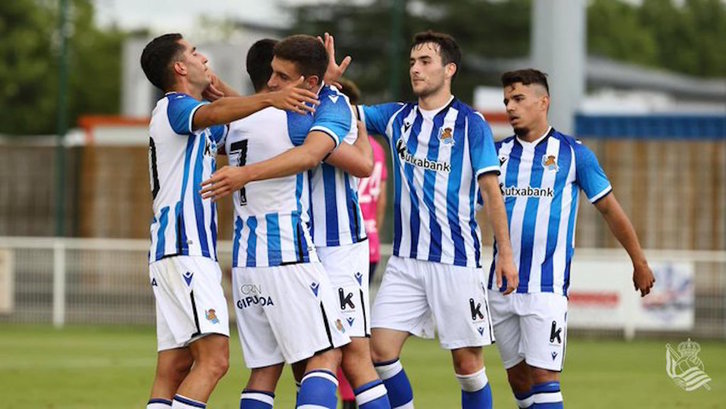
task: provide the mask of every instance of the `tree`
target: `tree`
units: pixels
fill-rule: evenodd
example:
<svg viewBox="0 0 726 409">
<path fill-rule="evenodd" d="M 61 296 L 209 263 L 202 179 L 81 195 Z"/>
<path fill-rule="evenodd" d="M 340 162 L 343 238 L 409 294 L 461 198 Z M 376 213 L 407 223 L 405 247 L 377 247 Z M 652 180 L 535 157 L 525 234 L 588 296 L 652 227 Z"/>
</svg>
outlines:
<svg viewBox="0 0 726 409">
<path fill-rule="evenodd" d="M 670 0 L 645 0 L 639 5 L 619 0 L 590 0 L 587 11 L 588 53 L 645 66 L 658 67 L 698 76 L 723 76 L 726 71 L 726 55 L 723 51 L 726 34 L 726 4 L 721 0 L 688 0 L 680 7 Z M 473 57 L 480 59 L 527 57 L 529 53 L 530 41 L 531 0 L 400 0 L 406 3 L 403 27 L 396 39 L 408 45 L 413 33 L 428 29 L 446 32 L 456 37 L 464 53 L 464 62 L 453 85 L 454 93 L 464 101 L 471 102 L 474 87 L 481 84 L 498 85 L 498 75 L 480 70 L 468 61 Z M 355 61 L 347 75 L 362 87 L 365 102 L 375 102 L 390 98 L 388 90 L 390 76 L 396 75 L 401 79 L 398 94 L 412 99 L 406 68 L 406 49 L 400 51 L 401 69 L 392 73 L 389 52 L 392 43 L 391 14 L 395 0 L 373 0 L 365 4 L 342 1 L 330 4 L 292 7 L 294 21 L 290 33 L 305 33 L 317 35 L 327 31 L 335 34 L 337 47 L 341 55 L 351 54 Z"/>
<path fill-rule="evenodd" d="M 435 0 L 407 1 L 401 32 L 395 35 L 391 29 L 393 0 L 374 0 L 369 4 L 361 5 L 350 2 L 321 5 L 306 5 L 293 7 L 294 24 L 289 33 L 306 33 L 316 35 L 327 31 L 335 35 L 339 55 L 352 55 L 355 61 L 347 75 L 364 90 L 364 101 L 377 101 L 390 98 L 388 90 L 390 75 L 397 75 L 401 80 L 397 94 L 412 99 L 407 71 L 407 50 L 414 33 L 429 29 L 446 32 L 456 38 L 464 53 L 464 62 L 452 86 L 456 96 L 467 102 L 472 102 L 473 88 L 483 82 L 482 74 L 470 68 L 466 61 L 468 56 L 505 57 L 517 57 L 528 53 L 529 41 L 530 0 L 497 1 L 465 0 L 433 1 Z M 399 71 L 394 74 L 391 70 L 389 52 L 394 38 L 404 44 L 404 48 L 396 58 L 400 58 Z M 488 83 L 498 79 L 488 78 Z"/>
<path fill-rule="evenodd" d="M 58 22 L 58 1 L 48 0 L 14 0 L 0 2 L 0 50 L 4 63 L 0 67 L 0 133 L 19 134 L 50 134 L 56 131 L 59 37 L 57 30 Z M 68 44 L 69 60 L 69 94 L 67 99 L 69 106 L 69 125 L 73 125 L 79 115 L 87 113 L 118 113 L 120 100 L 121 62 L 121 47 L 125 34 L 117 30 L 102 30 L 95 26 L 93 19 L 94 10 L 92 0 L 69 0 L 71 27 L 72 27 Z"/>
</svg>

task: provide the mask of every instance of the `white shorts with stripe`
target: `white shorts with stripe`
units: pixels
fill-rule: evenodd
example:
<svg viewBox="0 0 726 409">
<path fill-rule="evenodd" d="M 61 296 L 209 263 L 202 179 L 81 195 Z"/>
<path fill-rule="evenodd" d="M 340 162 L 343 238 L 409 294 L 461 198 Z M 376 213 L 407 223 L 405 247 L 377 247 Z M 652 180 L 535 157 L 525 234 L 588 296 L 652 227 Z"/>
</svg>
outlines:
<svg viewBox="0 0 726 409">
<path fill-rule="evenodd" d="M 494 332 L 498 342 L 498 347 L 505 369 L 513 367 L 524 360 L 529 366 L 555 371 L 563 370 L 567 333 L 567 298 L 562 295 L 553 293 L 515 293 L 505 296 L 496 291 L 490 291 L 489 299 L 494 327 Z"/>
<path fill-rule="evenodd" d="M 278 364 L 283 362 L 292 363 L 308 358 L 321 351 L 342 346 L 350 342 L 342 320 L 337 313 L 336 300 L 329 280 L 320 262 L 314 262 L 268 267 L 241 267 L 233 268 L 232 278 L 237 324 L 245 362 L 248 368 L 256 368 Z"/>
<path fill-rule="evenodd" d="M 486 278 L 484 271 L 480 268 L 464 267 L 392 256 L 389 261 L 384 274 L 382 283 L 373 306 L 371 327 L 376 328 L 385 328 L 408 332 L 419 337 L 434 338 L 434 320 L 437 327 L 441 346 L 446 349 L 491 345 L 494 339 L 487 301 Z"/>
<path fill-rule="evenodd" d="M 370 335 L 369 271 L 369 245 L 367 241 L 363 241 L 354 244 L 331 247 L 317 247 L 317 253 L 331 282 L 334 293 L 337 299 L 338 312 L 343 319 L 343 323 L 347 330 L 347 334 L 351 337 L 365 337 Z"/>
<path fill-rule="evenodd" d="M 159 351 L 183 347 L 203 336 L 213 333 L 229 336 L 229 322 L 227 304 L 221 284 L 221 271 L 217 262 L 205 257 L 191 256 L 175 256 L 164 258 L 149 265 L 149 272 L 151 285 L 156 299 L 157 339 Z"/>
</svg>

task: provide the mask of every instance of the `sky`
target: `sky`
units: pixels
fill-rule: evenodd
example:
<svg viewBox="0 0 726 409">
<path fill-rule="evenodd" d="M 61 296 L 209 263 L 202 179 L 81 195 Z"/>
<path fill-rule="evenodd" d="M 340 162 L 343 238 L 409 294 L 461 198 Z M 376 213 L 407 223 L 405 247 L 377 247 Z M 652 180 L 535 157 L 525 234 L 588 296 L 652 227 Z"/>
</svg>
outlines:
<svg viewBox="0 0 726 409">
<path fill-rule="evenodd" d="M 185 31 L 192 28 L 198 17 L 202 15 L 219 18 L 229 17 L 243 21 L 258 22 L 266 22 L 271 25 L 278 26 L 286 22 L 278 9 L 278 4 L 297 4 L 314 2 L 314 0 L 94 0 L 96 8 L 96 17 L 99 24 L 103 26 L 115 24 L 127 29 L 144 28 L 148 27 L 153 31 L 165 31 L 170 29 Z"/>
</svg>

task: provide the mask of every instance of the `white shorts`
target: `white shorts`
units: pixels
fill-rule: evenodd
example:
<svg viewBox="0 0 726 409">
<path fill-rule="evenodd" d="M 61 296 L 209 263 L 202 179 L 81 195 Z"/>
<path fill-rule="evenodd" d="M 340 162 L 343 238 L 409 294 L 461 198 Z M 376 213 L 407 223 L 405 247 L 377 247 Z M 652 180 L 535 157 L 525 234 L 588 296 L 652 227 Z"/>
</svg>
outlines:
<svg viewBox="0 0 726 409">
<path fill-rule="evenodd" d="M 370 336 L 369 274 L 369 246 L 366 240 L 355 244 L 332 247 L 325 247 L 317 248 L 317 253 L 331 282 L 333 291 L 336 296 L 339 314 L 344 320 L 344 324 L 348 330 L 347 334 L 351 337 L 365 337 Z"/>
<path fill-rule="evenodd" d="M 337 314 L 336 301 L 328 278 L 320 262 L 315 262 L 269 267 L 243 267 L 233 268 L 232 276 L 233 290 L 238 329 L 245 362 L 248 368 L 258 368 L 286 362 L 293 363 L 310 357 L 318 352 L 340 347 L 350 342 L 341 318 Z"/>
<path fill-rule="evenodd" d="M 552 293 L 539 293 L 523 294 L 515 293 L 504 296 L 499 292 L 491 291 L 489 296 L 492 318 L 494 325 L 494 330 L 503 364 L 506 369 L 513 367 L 524 360 L 529 366 L 555 371 L 562 371 L 566 347 L 567 327 L 567 298 L 561 295 Z"/>
<path fill-rule="evenodd" d="M 480 268 L 470 268 L 392 256 L 389 260 L 373 307 L 372 328 L 385 328 L 408 332 L 414 335 L 425 338 L 434 338 L 434 319 L 437 326 L 441 346 L 446 349 L 453 349 L 482 346 L 494 343 L 494 339 L 487 301 L 486 278 L 484 271 Z"/>
<path fill-rule="evenodd" d="M 229 322 L 227 304 L 221 284 L 221 271 L 217 262 L 205 257 L 183 256 L 176 256 L 161 259 L 149 265 L 149 272 L 151 285 L 156 299 L 157 337 L 159 351 L 183 347 L 204 336 L 213 333 L 229 336 Z"/>
</svg>

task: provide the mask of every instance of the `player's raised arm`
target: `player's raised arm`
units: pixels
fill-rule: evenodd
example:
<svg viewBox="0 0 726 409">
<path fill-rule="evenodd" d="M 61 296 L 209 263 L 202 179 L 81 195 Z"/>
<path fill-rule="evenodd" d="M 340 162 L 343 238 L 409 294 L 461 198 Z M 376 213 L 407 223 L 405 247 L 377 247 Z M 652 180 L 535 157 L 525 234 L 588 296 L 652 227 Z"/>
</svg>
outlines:
<svg viewBox="0 0 726 409">
<path fill-rule="evenodd" d="M 223 97 L 211 103 L 201 106 L 196 112 L 193 119 L 193 130 L 202 129 L 213 125 L 224 124 L 243 118 L 262 109 L 272 106 L 281 109 L 301 113 L 314 112 L 314 105 L 318 104 L 317 95 L 311 91 L 296 87 L 305 79 L 301 77 L 293 84 L 278 91 L 244 97 Z"/>
<path fill-rule="evenodd" d="M 358 134 L 354 144 L 342 143 L 325 159 L 325 162 L 338 168 L 356 177 L 362 178 L 370 176 L 374 168 L 373 152 L 365 126 L 361 121 L 357 121 Z"/>
<path fill-rule="evenodd" d="M 328 65 L 324 77 L 325 83 L 332 84 L 340 88 L 338 81 L 340 80 L 352 61 L 352 57 L 347 56 L 338 64 L 335 57 L 335 48 L 334 37 L 328 33 L 325 33 L 323 38 L 317 37 L 324 44 L 328 57 Z"/>
</svg>

